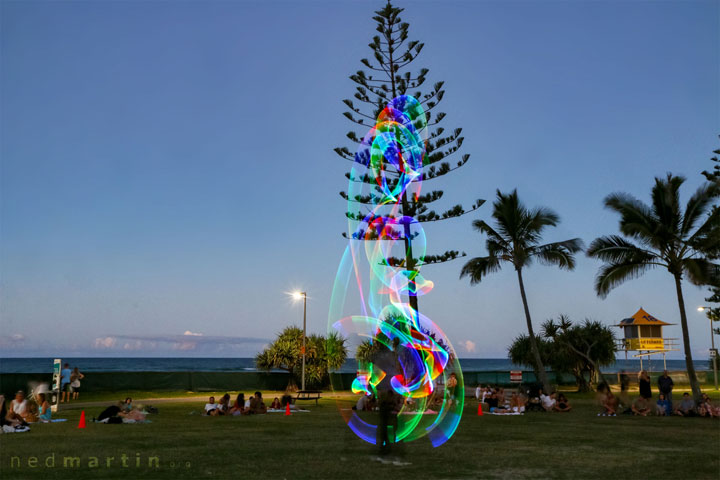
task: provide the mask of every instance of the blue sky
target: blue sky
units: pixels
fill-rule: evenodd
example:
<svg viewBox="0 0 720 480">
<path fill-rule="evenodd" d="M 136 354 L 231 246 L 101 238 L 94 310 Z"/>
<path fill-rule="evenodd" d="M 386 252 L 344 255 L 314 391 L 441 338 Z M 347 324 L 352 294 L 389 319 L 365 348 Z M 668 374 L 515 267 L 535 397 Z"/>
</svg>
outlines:
<svg viewBox="0 0 720 480">
<path fill-rule="evenodd" d="M 302 310 L 284 294 L 299 287 L 307 290 L 309 331 L 325 332 L 332 282 L 343 251 L 345 173 L 349 165 L 333 153 L 349 129 L 341 101 L 355 91 L 348 76 L 359 68 L 374 30 L 371 14 L 383 2 L 4 2 L 2 8 L 2 121 L 0 293 L 1 347 L 6 355 L 250 355 L 287 324 L 301 322 Z M 564 221 L 546 236 L 549 241 L 579 236 L 587 243 L 599 235 L 617 232 L 617 217 L 601 208 L 604 195 L 622 190 L 647 200 L 654 177 L 669 171 L 687 176 L 685 199 L 700 183 L 720 131 L 718 104 L 718 2 L 712 1 L 668 2 L 427 2 L 402 2 L 411 37 L 427 43 L 417 65 L 430 67 L 429 81 L 445 80 L 446 128 L 463 127 L 469 164 L 431 187 L 444 188 L 446 205 L 494 196 L 495 189 L 517 189 L 527 204 L 553 207 Z M 423 311 L 444 329 L 462 356 L 503 357 L 512 337 L 526 329 L 515 276 L 507 269 L 475 287 L 457 278 L 463 259 L 423 270 L 436 288 L 420 300 Z M 535 324 L 564 312 L 577 321 L 588 316 L 612 325 L 641 307 L 664 321 L 679 322 L 672 278 L 660 270 L 619 287 L 602 301 L 591 288 L 598 263 L 582 256 L 574 273 L 534 265 L 525 276 Z M 471 255 L 483 254 L 481 238 L 469 228 L 473 218 L 489 218 L 490 203 L 472 215 L 426 227 L 429 252 L 459 249 Z M 693 352 L 704 359 L 709 345 L 707 319 L 696 311 L 707 291 L 685 284 Z M 680 337 L 679 325 L 668 334 Z"/>
</svg>

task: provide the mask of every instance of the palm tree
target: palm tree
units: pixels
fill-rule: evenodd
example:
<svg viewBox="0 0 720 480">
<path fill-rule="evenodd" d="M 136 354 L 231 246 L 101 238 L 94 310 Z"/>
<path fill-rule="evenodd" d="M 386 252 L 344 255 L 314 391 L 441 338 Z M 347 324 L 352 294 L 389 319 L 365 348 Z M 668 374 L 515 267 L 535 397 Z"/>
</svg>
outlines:
<svg viewBox="0 0 720 480">
<path fill-rule="evenodd" d="M 504 194 L 498 190 L 496 199 L 494 203 L 492 216 L 495 221 L 495 229 L 480 219 L 473 222 L 474 229 L 487 236 L 486 244 L 487 256 L 474 258 L 467 262 L 462 269 L 460 279 L 469 275 L 471 285 L 477 284 L 488 274 L 499 271 L 503 263 L 509 263 L 516 271 L 527 324 L 528 333 L 537 375 L 543 385 L 543 389 L 547 392 L 551 391 L 550 386 L 540 354 L 533 328 L 522 275 L 523 268 L 530 266 L 535 258 L 545 265 L 553 265 L 563 269 L 572 270 L 575 265 L 574 254 L 583 248 L 583 242 L 578 238 L 540 245 L 542 231 L 549 226 L 556 226 L 559 222 L 559 216 L 549 208 L 540 207 L 529 210 L 521 203 L 515 190 L 508 194 Z"/>
<path fill-rule="evenodd" d="M 648 205 L 625 193 L 615 193 L 605 197 L 605 207 L 620 214 L 619 229 L 623 236 L 614 235 L 599 237 L 592 242 L 586 254 L 604 262 L 596 278 L 595 288 L 598 295 L 603 298 L 615 287 L 630 279 L 636 278 L 653 267 L 663 267 L 674 277 L 680 315 L 687 371 L 696 402 L 700 397 L 700 390 L 693 364 L 682 287 L 684 275 L 692 284 L 703 285 L 717 281 L 718 267 L 707 260 L 706 252 L 716 249 L 720 241 L 720 210 L 716 209 L 706 216 L 719 189 L 718 185 L 709 183 L 700 186 L 688 201 L 683 212 L 680 207 L 679 190 L 686 178 L 669 174 L 664 178 L 656 178 L 651 194 L 652 205 Z"/>
</svg>

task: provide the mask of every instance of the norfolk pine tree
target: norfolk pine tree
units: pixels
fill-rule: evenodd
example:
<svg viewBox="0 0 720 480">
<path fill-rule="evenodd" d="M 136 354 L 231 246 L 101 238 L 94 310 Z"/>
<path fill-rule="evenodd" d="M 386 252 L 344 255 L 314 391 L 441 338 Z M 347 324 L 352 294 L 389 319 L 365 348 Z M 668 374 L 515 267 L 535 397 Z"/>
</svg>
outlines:
<svg viewBox="0 0 720 480">
<path fill-rule="evenodd" d="M 459 155 L 463 140 L 461 127 L 448 132 L 440 125 L 446 114 L 436 110 L 445 93 L 443 88 L 444 82 L 440 81 L 429 87 L 425 86 L 429 68 L 410 71 L 424 46 L 420 41 L 408 41 L 409 24 L 402 21 L 400 15 L 403 9 L 394 7 L 389 0 L 383 9 L 376 11 L 373 20 L 377 23 L 376 30 L 379 34 L 374 36 L 369 46 L 373 54 L 372 59 L 363 58 L 361 62 L 367 70 L 360 70 L 349 77 L 356 85 L 354 100 L 346 99 L 342 101 L 348 109 L 343 115 L 362 129 L 360 134 L 353 131 L 347 133 L 347 138 L 354 144 L 352 148 L 340 147 L 333 149 L 340 157 L 351 162 L 365 164 L 362 158 L 356 158 L 355 151 L 368 130 L 373 127 L 379 114 L 393 98 L 402 95 L 412 95 L 421 103 L 426 113 L 428 133 L 422 175 L 414 180 L 402 196 L 400 210 L 402 216 L 412 217 L 421 223 L 433 222 L 461 216 L 479 208 L 484 201 L 478 199 L 467 211 L 460 203 L 438 214 L 428 206 L 443 198 L 444 191 L 434 190 L 420 195 L 411 193 L 414 185 L 435 180 L 465 165 L 469 159 L 469 154 Z M 358 195 L 348 198 L 348 193 L 344 191 L 339 194 L 350 203 L 357 204 L 358 209 L 345 212 L 348 218 L 361 222 L 357 232 L 342 233 L 347 238 L 356 241 L 382 241 L 365 219 L 366 215 L 359 210 L 374 208 L 383 195 L 372 176 L 367 174 L 355 176 L 350 172 L 345 175 L 351 182 L 361 182 L 367 184 L 373 193 L 369 195 Z M 441 263 L 466 255 L 455 250 L 450 250 L 438 255 L 414 256 L 410 226 L 406 221 L 403 234 L 398 237 L 404 241 L 405 258 L 388 258 L 388 266 L 401 267 L 413 272 L 423 265 Z M 401 173 L 388 165 L 388 180 L 392 189 L 397 183 Z M 418 312 L 418 301 L 411 281 L 409 299 L 410 307 Z"/>
</svg>

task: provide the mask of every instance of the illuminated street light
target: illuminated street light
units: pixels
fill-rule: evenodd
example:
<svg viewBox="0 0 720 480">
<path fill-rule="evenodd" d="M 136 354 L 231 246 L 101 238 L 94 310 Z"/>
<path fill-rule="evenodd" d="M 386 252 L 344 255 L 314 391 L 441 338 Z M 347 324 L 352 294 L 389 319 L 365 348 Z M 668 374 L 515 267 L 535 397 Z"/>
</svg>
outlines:
<svg viewBox="0 0 720 480">
<path fill-rule="evenodd" d="M 715 390 L 718 390 L 718 383 L 717 360 L 718 353 L 715 347 L 714 342 L 714 338 L 713 319 L 708 313 L 707 316 L 710 322 L 711 334 L 711 346 L 712 346 L 710 351 L 712 358 L 714 376 L 714 380 Z M 705 306 L 700 306 L 696 309 L 700 312 L 707 310 L 711 310 L 711 307 Z"/>
<path fill-rule="evenodd" d="M 294 300 L 303 300 L 303 322 L 302 353 L 302 363 L 301 386 L 301 390 L 304 391 L 305 389 L 305 378 L 306 356 L 306 315 L 307 293 L 303 292 L 296 291 L 291 294 Z"/>
</svg>

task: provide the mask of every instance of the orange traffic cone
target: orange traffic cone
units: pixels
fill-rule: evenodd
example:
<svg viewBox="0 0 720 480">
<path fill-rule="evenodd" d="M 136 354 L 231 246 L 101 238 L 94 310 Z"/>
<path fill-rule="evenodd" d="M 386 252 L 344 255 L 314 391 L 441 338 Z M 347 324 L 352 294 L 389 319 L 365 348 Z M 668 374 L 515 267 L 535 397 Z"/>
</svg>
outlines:
<svg viewBox="0 0 720 480">
<path fill-rule="evenodd" d="M 86 427 L 86 422 L 84 409 L 81 413 L 81 414 L 78 426 L 79 429 L 85 429 Z"/>
<path fill-rule="evenodd" d="M 483 416 L 482 403 L 479 403 L 478 410 L 478 416 Z"/>
<path fill-rule="evenodd" d="M 289 401 L 286 405 L 285 416 L 290 416 L 291 414 L 290 408 L 290 404 Z"/>
</svg>

